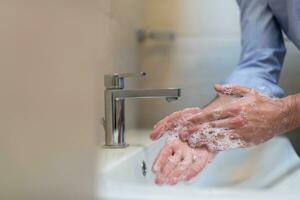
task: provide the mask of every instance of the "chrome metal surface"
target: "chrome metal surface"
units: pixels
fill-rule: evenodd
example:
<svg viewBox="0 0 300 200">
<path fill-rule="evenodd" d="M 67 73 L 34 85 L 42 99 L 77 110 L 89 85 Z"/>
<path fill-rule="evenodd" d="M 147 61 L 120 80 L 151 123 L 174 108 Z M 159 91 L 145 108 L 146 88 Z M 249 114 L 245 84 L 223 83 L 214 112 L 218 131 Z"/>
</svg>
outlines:
<svg viewBox="0 0 300 200">
<path fill-rule="evenodd" d="M 105 86 L 106 89 L 123 89 L 124 87 L 124 78 L 137 77 L 137 78 L 140 77 L 146 76 L 146 74 L 145 72 L 142 72 L 138 73 L 130 73 L 116 74 L 118 73 L 106 75 L 104 76 Z"/>
<path fill-rule="evenodd" d="M 136 90 L 114 90 L 112 94 L 114 98 L 120 100 L 118 99 L 133 98 L 159 98 L 174 99 L 179 97 L 181 92 L 180 89 L 173 88 L 169 88 L 167 89 L 154 89 Z"/>
<path fill-rule="evenodd" d="M 143 72 L 138 74 L 123 74 L 105 75 L 105 86 L 106 88 L 104 92 L 105 104 L 105 117 L 102 121 L 105 131 L 105 147 L 110 148 L 123 148 L 128 146 L 125 140 L 125 98 L 165 98 L 169 102 L 172 100 L 177 100 L 181 95 L 181 90 L 177 88 L 161 89 L 130 90 L 124 90 L 124 77 L 141 77 L 147 74 Z"/>
<path fill-rule="evenodd" d="M 147 169 L 146 162 L 143 160 L 141 164 L 142 175 L 145 177 L 147 174 Z"/>
</svg>

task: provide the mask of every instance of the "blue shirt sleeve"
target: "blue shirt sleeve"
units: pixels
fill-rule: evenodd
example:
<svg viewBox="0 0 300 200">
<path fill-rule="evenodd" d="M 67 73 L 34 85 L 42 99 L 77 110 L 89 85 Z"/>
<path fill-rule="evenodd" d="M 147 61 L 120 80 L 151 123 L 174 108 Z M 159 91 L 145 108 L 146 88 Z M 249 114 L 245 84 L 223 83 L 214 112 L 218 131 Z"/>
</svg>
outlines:
<svg viewBox="0 0 300 200">
<path fill-rule="evenodd" d="M 248 87 L 253 88 L 265 94 L 272 96 L 281 97 L 284 95 L 284 91 L 278 86 L 278 82 L 286 51 L 282 34 L 281 29 L 271 10 L 270 9 L 266 0 L 237 0 L 241 13 L 240 19 L 242 36 L 242 50 L 239 64 L 229 77 L 223 82 L 225 83 L 236 84 Z"/>
</svg>

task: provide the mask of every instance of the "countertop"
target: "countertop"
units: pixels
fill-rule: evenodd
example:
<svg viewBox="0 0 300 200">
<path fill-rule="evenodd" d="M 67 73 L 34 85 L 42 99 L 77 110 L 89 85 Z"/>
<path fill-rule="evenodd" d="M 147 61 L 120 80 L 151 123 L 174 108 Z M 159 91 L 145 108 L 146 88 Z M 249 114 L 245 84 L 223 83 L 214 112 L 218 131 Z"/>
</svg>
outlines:
<svg viewBox="0 0 300 200">
<path fill-rule="evenodd" d="M 98 164 L 100 172 L 105 172 L 106 170 L 111 168 L 131 156 L 135 154 L 144 147 L 149 145 L 153 142 L 149 137 L 151 130 L 147 129 L 134 129 L 126 131 L 126 141 L 129 145 L 128 147 L 119 149 L 109 149 L 104 147 L 104 143 L 99 147 L 98 162 Z"/>
</svg>

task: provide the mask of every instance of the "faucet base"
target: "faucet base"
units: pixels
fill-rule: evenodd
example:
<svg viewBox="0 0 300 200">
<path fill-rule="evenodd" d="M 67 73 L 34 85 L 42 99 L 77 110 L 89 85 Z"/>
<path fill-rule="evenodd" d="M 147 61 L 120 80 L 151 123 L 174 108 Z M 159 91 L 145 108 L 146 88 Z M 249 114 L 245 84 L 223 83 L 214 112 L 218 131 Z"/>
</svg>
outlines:
<svg viewBox="0 0 300 200">
<path fill-rule="evenodd" d="M 103 148 L 110 149 L 120 149 L 125 148 L 129 146 L 129 144 L 125 144 L 127 143 L 123 144 L 111 145 L 103 145 Z"/>
</svg>

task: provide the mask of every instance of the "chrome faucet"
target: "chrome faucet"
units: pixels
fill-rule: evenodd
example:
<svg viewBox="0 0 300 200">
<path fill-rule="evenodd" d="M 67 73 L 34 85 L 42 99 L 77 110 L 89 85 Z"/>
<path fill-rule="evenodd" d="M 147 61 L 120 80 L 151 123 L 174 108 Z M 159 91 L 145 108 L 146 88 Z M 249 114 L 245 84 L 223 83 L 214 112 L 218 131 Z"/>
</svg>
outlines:
<svg viewBox="0 0 300 200">
<path fill-rule="evenodd" d="M 131 77 L 142 77 L 146 75 L 145 71 L 140 73 L 134 74 L 128 73 L 122 74 L 104 75 L 105 89 L 104 95 L 105 101 L 105 117 L 102 122 L 105 130 L 105 147 L 110 148 L 124 148 L 128 146 L 125 141 L 125 98 L 165 98 L 169 102 L 173 100 L 177 100 L 180 96 L 181 90 L 179 89 L 152 89 L 128 90 L 124 90 L 124 78 Z"/>
</svg>

